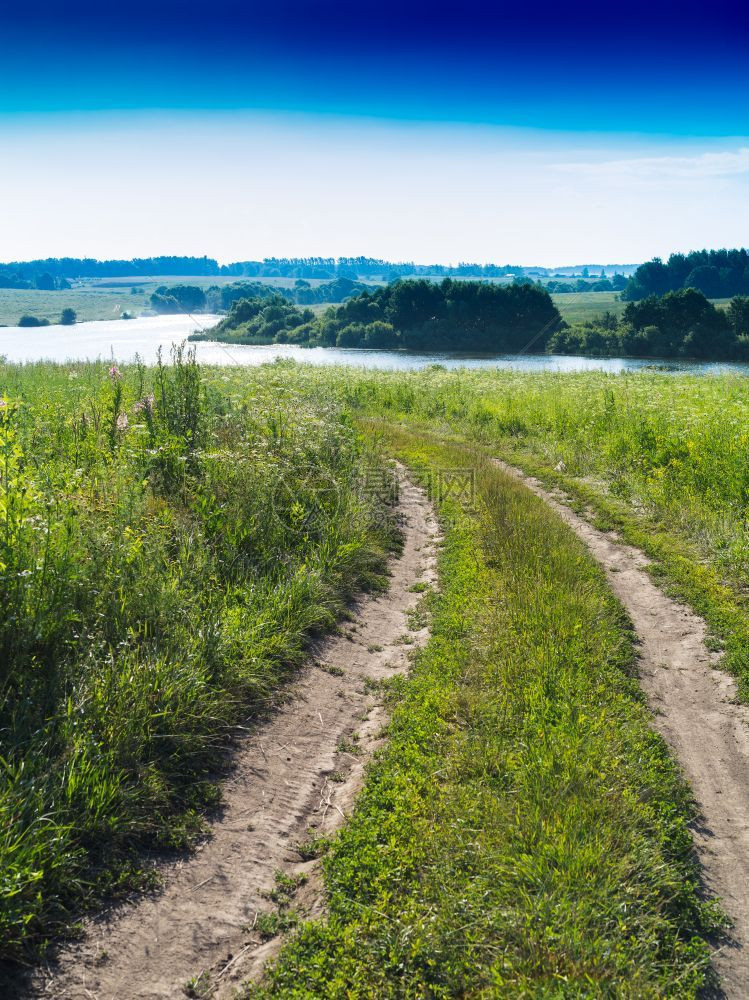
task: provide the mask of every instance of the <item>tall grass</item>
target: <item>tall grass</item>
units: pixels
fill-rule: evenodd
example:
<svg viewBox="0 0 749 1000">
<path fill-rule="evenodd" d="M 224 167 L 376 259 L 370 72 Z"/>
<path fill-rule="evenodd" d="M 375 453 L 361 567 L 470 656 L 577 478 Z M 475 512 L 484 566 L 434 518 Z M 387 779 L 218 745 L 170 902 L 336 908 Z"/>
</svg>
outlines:
<svg viewBox="0 0 749 1000">
<path fill-rule="evenodd" d="M 708 976 L 709 954 L 704 937 L 715 927 L 711 909 L 700 901 L 688 826 L 690 800 L 661 739 L 653 733 L 632 669 L 634 654 L 629 624 L 583 545 L 543 503 L 468 447 L 420 440 L 420 433 L 379 426 L 387 447 L 418 470 L 473 467 L 476 471 L 476 502 L 461 507 L 448 496 L 440 505 L 448 529 L 440 562 L 441 593 L 431 596 L 432 638 L 417 656 L 410 678 L 393 686 L 390 743 L 372 767 L 355 813 L 325 860 L 330 916 L 303 926 L 261 988 L 248 988 L 247 997 L 580 997 L 584 996 L 695 997 Z"/>
<path fill-rule="evenodd" d="M 184 847 L 199 827 L 201 810 L 216 799 L 214 778 L 224 759 L 233 723 L 267 703 L 283 674 L 302 659 L 310 635 L 331 626 L 347 597 L 358 587 L 378 585 L 391 532 L 381 498 L 361 488 L 369 458 L 345 414 L 324 399 L 304 402 L 270 369 L 239 386 L 197 366 L 192 357 L 177 350 L 172 362 L 153 369 L 99 365 L 0 367 L 0 957 L 17 959 L 37 949 L 100 894 L 143 882 L 138 847 Z"/>
<path fill-rule="evenodd" d="M 527 374 L 509 371 L 451 372 L 433 370 L 418 378 L 402 374 L 358 379 L 350 390 L 351 399 L 371 410 L 419 418 L 486 443 L 501 443 L 506 454 L 531 454 L 551 466 L 558 465 L 570 475 L 600 482 L 611 493 L 704 545 L 713 557 L 740 575 L 749 572 L 749 457 L 749 380 L 741 377 L 676 376 L 652 374 L 557 373 Z"/>
</svg>

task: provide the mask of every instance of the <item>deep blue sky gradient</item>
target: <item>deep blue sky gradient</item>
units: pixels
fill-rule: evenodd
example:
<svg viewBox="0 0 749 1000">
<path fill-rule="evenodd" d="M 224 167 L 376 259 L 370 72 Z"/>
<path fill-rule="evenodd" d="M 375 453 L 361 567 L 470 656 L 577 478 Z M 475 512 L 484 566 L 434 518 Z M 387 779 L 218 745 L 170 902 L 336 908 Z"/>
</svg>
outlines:
<svg viewBox="0 0 749 1000">
<path fill-rule="evenodd" d="M 628 132 L 683 136 L 736 136 L 749 134 L 749 14 L 737 4 L 587 4 L 440 4 L 376 2 L 367 5 L 281 2 L 271 6 L 221 1 L 202 5 L 132 2 L 112 10 L 76 2 L 66 6 L 41 0 L 24 10 L 5 11 L 0 26 L 0 114 L 119 109 L 251 109 L 288 110 L 408 120 L 477 122 L 558 130 Z"/>
<path fill-rule="evenodd" d="M 525 263 L 634 262 L 678 250 L 746 244 L 749 229 L 749 17 L 745 0 L 650 2 L 513 0 L 513 4 L 439 3 L 375 0 L 368 3 L 213 0 L 197 4 L 136 0 L 114 6 L 106 1 L 18 0 L 0 12 L 0 233 L 0 260 L 53 255 L 124 257 L 172 253 L 209 254 L 225 261 L 277 255 L 357 255 L 436 261 L 476 260 Z"/>
</svg>

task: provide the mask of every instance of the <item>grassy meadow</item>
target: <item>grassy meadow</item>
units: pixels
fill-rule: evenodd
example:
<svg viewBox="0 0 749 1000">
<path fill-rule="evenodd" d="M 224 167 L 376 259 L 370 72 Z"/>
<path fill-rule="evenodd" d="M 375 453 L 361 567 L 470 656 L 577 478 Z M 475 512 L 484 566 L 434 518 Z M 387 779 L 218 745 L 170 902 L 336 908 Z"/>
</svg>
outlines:
<svg viewBox="0 0 749 1000">
<path fill-rule="evenodd" d="M 203 373 L 189 356 L 177 353 L 172 364 L 153 369 L 76 365 L 0 366 L 0 900 L 0 959 L 18 959 L 44 949 L 47 940 L 97 899 L 147 882 L 138 850 L 187 846 L 200 828 L 201 811 L 218 800 L 215 781 L 231 741 L 232 725 L 265 707 L 282 677 L 303 660 L 309 637 L 331 627 L 353 591 L 381 585 L 385 551 L 395 542 L 387 511 L 375 493 L 360 488 L 372 459 L 341 409 L 324 401 L 290 406 L 294 386 L 270 368 L 242 387 Z"/>
<path fill-rule="evenodd" d="M 385 553 L 397 544 L 390 507 L 363 486 L 368 470 L 396 456 L 427 484 L 438 470 L 473 470 L 472 494 L 432 493 L 445 530 L 437 590 L 424 595 L 433 633 L 408 677 L 388 684 L 390 742 L 373 763 L 353 817 L 324 856 L 329 917 L 300 927 L 262 986 L 247 989 L 258 996 L 619 996 L 695 997 L 710 979 L 708 939 L 721 922 L 711 903 L 702 903 L 688 829 L 693 804 L 663 743 L 653 732 L 634 674 L 631 626 L 581 543 L 540 501 L 487 460 L 496 454 L 566 488 L 576 502 L 654 556 L 655 570 L 705 616 L 748 695 L 749 609 L 745 600 L 749 554 L 748 381 L 733 377 L 528 373 L 499 370 L 384 372 L 278 363 L 254 369 L 201 368 L 181 353 L 159 368 L 54 365 L 0 366 L 0 633 L 3 695 L 0 719 L 0 935 L 5 959 L 28 959 L 99 900 L 147 883 L 142 850 L 189 846 L 216 791 L 234 723 L 268 705 L 315 633 L 331 627 L 356 589 L 382 586 Z"/>
<path fill-rule="evenodd" d="M 25 315 L 48 320 L 51 325 L 59 322 L 62 309 L 69 308 L 75 310 L 78 322 L 98 320 L 116 320 L 124 311 L 136 315 L 148 307 L 147 297 L 141 292 L 131 295 L 129 285 L 126 289 L 121 286 L 116 288 L 98 288 L 90 287 L 51 291 L 31 289 L 0 289 L 0 326 L 16 326 L 20 318 Z M 0 356 L 2 353 L 2 333 L 0 329 Z"/>
</svg>

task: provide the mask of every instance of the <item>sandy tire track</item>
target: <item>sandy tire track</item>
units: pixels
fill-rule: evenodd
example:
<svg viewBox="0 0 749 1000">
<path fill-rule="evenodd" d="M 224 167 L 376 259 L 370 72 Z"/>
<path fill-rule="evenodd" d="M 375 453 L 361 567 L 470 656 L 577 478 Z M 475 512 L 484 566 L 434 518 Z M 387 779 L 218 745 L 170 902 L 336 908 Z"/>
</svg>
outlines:
<svg viewBox="0 0 749 1000">
<path fill-rule="evenodd" d="M 381 741 L 380 732 L 386 718 L 378 696 L 368 684 L 407 669 L 410 650 L 426 641 L 428 629 L 408 620 L 421 596 L 410 589 L 416 582 L 434 583 L 438 528 L 425 494 L 404 478 L 401 469 L 400 516 L 404 540 L 403 554 L 392 560 L 388 592 L 364 597 L 353 606 L 354 617 L 338 634 L 321 642 L 301 674 L 287 689 L 284 704 L 270 719 L 249 729 L 236 753 L 234 770 L 224 785 L 222 814 L 210 825 L 210 836 L 192 856 L 163 867 L 163 889 L 87 921 L 83 941 L 62 951 L 55 964 L 35 972 L 26 996 L 72 1000 L 152 1000 L 183 997 L 187 980 L 205 970 L 214 986 L 213 997 L 228 996 L 241 981 L 261 972 L 263 962 L 279 947 L 279 938 L 264 942 L 253 926 L 257 914 L 274 910 L 266 894 L 273 889 L 275 871 L 312 876 L 295 901 L 308 914 L 321 908 L 321 894 L 316 862 L 302 862 L 293 845 L 308 839 L 307 830 L 326 835 L 341 825 L 362 783 L 365 763 Z M 341 743 L 356 734 L 361 753 L 350 753 Z"/>
<path fill-rule="evenodd" d="M 615 532 L 601 532 L 569 508 L 561 491 L 546 491 L 538 480 L 496 458 L 496 464 L 543 499 L 581 539 L 605 571 L 612 590 L 628 612 L 639 638 L 639 678 L 654 714 L 653 725 L 671 747 L 694 794 L 700 813 L 690 826 L 703 869 L 706 889 L 720 898 L 733 923 L 730 941 L 715 951 L 714 960 L 725 996 L 733 998 L 749 998 L 749 707 L 736 702 L 736 684 L 729 674 L 715 668 L 718 657 L 706 648 L 707 624 L 688 608 L 669 597 L 653 581 L 647 570 L 650 560 L 639 550 L 622 542 Z"/>
</svg>

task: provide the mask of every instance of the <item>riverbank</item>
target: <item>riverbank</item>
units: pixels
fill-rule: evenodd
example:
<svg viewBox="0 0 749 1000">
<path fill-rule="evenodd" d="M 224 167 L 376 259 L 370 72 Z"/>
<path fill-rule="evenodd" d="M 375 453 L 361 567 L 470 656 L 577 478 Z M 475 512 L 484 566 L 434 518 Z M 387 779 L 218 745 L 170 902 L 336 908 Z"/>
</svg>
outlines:
<svg viewBox="0 0 749 1000">
<path fill-rule="evenodd" d="M 598 371 L 614 374 L 626 372 L 651 371 L 679 374 L 724 374 L 749 375 L 749 364 L 663 359 L 590 357 L 540 354 L 468 355 L 456 352 L 414 352 L 344 348 L 303 347 L 296 345 L 271 344 L 257 346 L 225 344 L 207 340 L 194 343 L 198 360 L 203 364 L 236 367 L 252 367 L 279 360 L 292 361 L 320 366 L 342 365 L 367 369 L 403 371 L 421 370 L 437 364 L 447 369 L 510 369 L 525 372 L 573 372 Z M 122 362 L 132 361 L 136 355 L 146 364 L 156 364 L 159 348 L 167 358 L 172 346 L 180 344 L 195 331 L 207 332 L 221 320 L 221 316 L 212 314 L 142 316 L 129 321 L 113 320 L 79 323 L 74 326 L 51 325 L 43 328 L 0 327 L 0 356 L 13 363 L 48 361 L 59 363 L 112 359 Z"/>
</svg>

